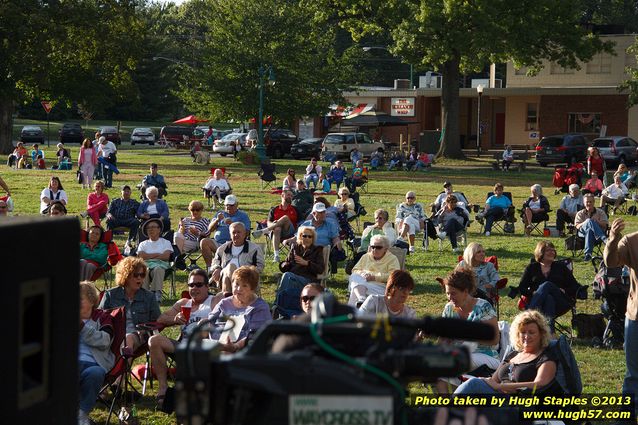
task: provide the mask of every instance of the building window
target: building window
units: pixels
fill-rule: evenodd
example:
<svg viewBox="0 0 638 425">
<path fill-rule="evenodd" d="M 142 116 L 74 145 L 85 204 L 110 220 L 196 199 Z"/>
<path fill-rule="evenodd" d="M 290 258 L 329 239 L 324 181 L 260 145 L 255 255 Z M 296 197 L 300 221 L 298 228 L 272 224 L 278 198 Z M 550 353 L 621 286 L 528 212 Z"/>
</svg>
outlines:
<svg viewBox="0 0 638 425">
<path fill-rule="evenodd" d="M 563 74 L 574 74 L 574 69 L 568 68 L 566 68 L 556 63 L 551 63 L 550 68 L 550 74 L 558 75 Z"/>
<path fill-rule="evenodd" d="M 528 131 L 534 131 L 538 130 L 538 124 L 537 103 L 527 103 L 527 114 L 525 130 Z"/>
<path fill-rule="evenodd" d="M 586 74 L 611 74 L 611 55 L 607 53 L 599 53 L 593 57 L 591 61 L 587 63 L 586 68 Z"/>
<path fill-rule="evenodd" d="M 600 133 L 601 119 L 601 113 L 583 112 L 578 113 L 568 113 L 568 132 L 573 132 L 598 135 Z"/>
</svg>

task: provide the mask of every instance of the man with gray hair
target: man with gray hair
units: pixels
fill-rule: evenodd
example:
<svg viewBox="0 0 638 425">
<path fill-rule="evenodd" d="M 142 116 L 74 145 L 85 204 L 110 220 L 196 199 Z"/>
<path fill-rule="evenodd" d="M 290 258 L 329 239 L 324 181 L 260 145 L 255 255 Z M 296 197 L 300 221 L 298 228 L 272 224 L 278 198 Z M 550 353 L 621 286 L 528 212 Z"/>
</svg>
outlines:
<svg viewBox="0 0 638 425">
<path fill-rule="evenodd" d="M 214 256 L 210 271 L 210 285 L 216 285 L 222 292 L 229 293 L 232 291 L 232 283 L 231 278 L 234 271 L 241 266 L 254 266 L 260 274 L 263 270 L 264 266 L 264 259 L 262 250 L 258 245 L 246 239 L 247 237 L 247 230 L 242 222 L 233 222 L 229 227 L 231 240 L 221 245 L 217 250 Z"/>
<path fill-rule="evenodd" d="M 569 187 L 569 195 L 564 196 L 557 211 L 556 227 L 562 237 L 565 237 L 564 227 L 565 229 L 565 223 L 574 223 L 574 219 L 578 211 L 584 208 L 584 201 L 578 185 L 572 183 Z"/>
</svg>

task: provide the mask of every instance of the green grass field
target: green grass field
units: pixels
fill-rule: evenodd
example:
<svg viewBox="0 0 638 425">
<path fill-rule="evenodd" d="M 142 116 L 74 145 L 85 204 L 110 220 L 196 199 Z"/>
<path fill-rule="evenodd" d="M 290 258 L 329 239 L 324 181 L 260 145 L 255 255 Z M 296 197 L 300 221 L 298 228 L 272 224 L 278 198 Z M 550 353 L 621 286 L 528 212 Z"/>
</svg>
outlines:
<svg viewBox="0 0 638 425">
<path fill-rule="evenodd" d="M 487 161 L 469 160 L 465 161 L 445 161 L 436 164 L 432 169 L 422 173 L 375 171 L 371 172 L 368 194 L 362 194 L 361 200 L 368 213 L 367 219 L 371 219 L 373 211 L 378 208 L 388 209 L 393 220 L 396 203 L 401 201 L 408 190 L 416 190 L 418 202 L 429 204 L 442 189 L 442 182 L 447 179 L 454 183 L 456 190 L 463 191 L 471 202 L 482 204 L 495 182 L 500 181 L 513 193 L 515 206 L 519 207 L 529 194 L 529 185 L 536 183 L 542 184 L 554 212 L 564 194 L 554 195 L 551 180 L 552 169 L 533 167 L 522 173 L 493 171 Z M 119 196 L 118 187 L 125 183 L 133 186 L 141 181 L 151 162 L 159 163 L 159 172 L 165 176 L 169 192 L 167 199 L 173 224 L 188 213 L 187 206 L 192 199 L 204 200 L 201 188 L 208 178 L 210 166 L 194 165 L 187 152 L 137 146 L 133 149 L 123 145 L 118 154 L 118 166 L 123 173 L 114 176 L 113 188 L 108 193 L 111 198 Z M 16 207 L 14 215 L 32 215 L 38 213 L 40 192 L 46 186 L 51 175 L 59 176 L 69 196 L 69 213 L 75 215 L 83 211 L 88 191 L 82 190 L 75 180 L 75 171 L 33 170 L 14 170 L 2 165 L 0 175 L 11 188 Z M 434 277 L 446 275 L 456 265 L 457 257 L 449 248 L 439 253 L 437 244 L 433 243 L 428 251 L 419 250 L 414 254 L 407 257 L 407 267 L 416 279 L 417 286 L 408 302 L 419 314 L 440 315 L 446 299 Z M 619 393 L 625 368 L 623 350 L 607 350 L 591 348 L 587 341 L 574 341 L 574 350 L 580 366 L 586 393 Z M 487 237 L 480 235 L 478 223 L 469 228 L 468 240 L 483 243 L 489 255 L 498 255 L 501 276 L 509 278 L 510 285 L 516 285 L 540 238 L 524 236 L 519 218 L 514 236 L 497 234 Z M 229 158 L 213 158 L 211 166 L 222 167 L 232 173 L 230 180 L 242 208 L 250 215 L 252 221 L 265 218 L 270 207 L 279 202 L 279 197 L 260 189 L 257 166 L 244 166 Z M 174 418 L 153 411 L 154 401 L 152 396 L 147 396 L 138 403 L 138 411 L 144 423 L 161 424 L 174 423 Z M 269 257 L 263 278 L 262 296 L 270 303 L 274 301 L 276 267 Z M 581 284 L 591 284 L 594 274 L 591 264 L 575 258 L 575 275 Z M 347 278 L 342 267 L 328 284 L 343 302 L 346 294 Z M 280 181 L 284 176 L 285 170 L 291 166 L 302 176 L 306 162 L 285 159 L 276 161 Z M 503 295 L 501 299 L 501 319 L 511 320 L 517 312 L 515 301 Z M 601 301 L 592 299 L 590 290 L 589 299 L 578 303 L 578 309 L 583 312 L 598 313 Z M 569 256 L 562 239 L 554 238 L 554 242 L 561 257 Z M 638 218 L 622 216 L 628 221 L 627 232 L 638 229 Z M 178 293 L 186 288 L 184 271 L 177 274 Z M 100 407 L 91 416 L 98 421 L 105 421 L 104 409 Z M 45 151 L 47 158 L 54 158 L 54 147 Z M 169 307 L 173 301 L 164 301 L 162 309 Z M 570 317 L 569 313 L 561 320 L 568 324 Z M 75 158 L 79 148 L 72 147 Z M 118 237 L 121 246 L 124 237 Z M 551 213 L 552 222 L 556 213 Z"/>
</svg>

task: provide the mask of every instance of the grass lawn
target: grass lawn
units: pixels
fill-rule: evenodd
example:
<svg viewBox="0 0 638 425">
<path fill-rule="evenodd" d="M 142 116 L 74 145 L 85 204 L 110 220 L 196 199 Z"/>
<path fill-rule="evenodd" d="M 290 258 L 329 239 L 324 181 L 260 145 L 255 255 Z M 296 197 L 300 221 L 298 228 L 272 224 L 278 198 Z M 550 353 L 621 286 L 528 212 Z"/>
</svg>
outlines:
<svg viewBox="0 0 638 425">
<path fill-rule="evenodd" d="M 537 182 L 542 185 L 554 211 L 556 210 L 563 195 L 554 195 L 551 180 L 552 169 L 533 167 L 522 173 L 493 171 L 487 161 L 470 160 L 466 161 L 446 161 L 437 164 L 430 170 L 418 174 L 400 171 L 372 171 L 368 192 L 360 197 L 368 213 L 367 219 L 371 219 L 373 211 L 378 208 L 388 209 L 393 220 L 396 203 L 401 201 L 408 190 L 417 191 L 417 201 L 426 204 L 432 202 L 441 190 L 443 181 L 448 179 L 474 203 L 483 203 L 487 192 L 491 191 L 495 182 L 500 181 L 505 185 L 505 190 L 513 193 L 515 206 L 520 207 L 529 194 L 529 186 Z M 142 146 L 122 146 L 118 154 L 118 166 L 123 173 L 114 176 L 113 188 L 108 193 L 111 198 L 119 196 L 118 187 L 125 183 L 136 185 L 148 171 L 148 164 L 155 162 L 159 164 L 159 172 L 165 176 L 169 193 L 167 199 L 173 224 L 188 213 L 187 206 L 192 199 L 204 200 L 201 189 L 209 174 L 210 166 L 194 165 L 187 152 Z M 407 267 L 416 279 L 417 287 L 408 302 L 420 315 L 440 315 L 446 299 L 434 277 L 446 275 L 457 264 L 457 254 L 453 254 L 449 248 L 439 253 L 437 244 L 433 243 L 428 251 L 418 250 L 415 254 L 407 256 Z M 39 206 L 39 193 L 46 186 L 51 175 L 59 176 L 69 196 L 69 214 L 77 215 L 83 210 L 87 193 L 75 180 L 75 171 L 29 170 L 12 170 L 3 165 L 0 169 L 0 176 L 7 182 L 13 193 L 17 215 L 37 214 Z M 574 350 L 580 366 L 586 393 L 619 393 L 625 369 L 623 351 L 595 349 L 588 346 L 587 342 L 574 341 Z M 501 276 L 509 279 L 510 285 L 517 285 L 524 268 L 528 264 L 539 237 L 524 237 L 520 220 L 516 223 L 516 234 L 512 236 L 497 234 L 487 237 L 480 235 L 478 223 L 469 228 L 469 240 L 483 243 L 489 255 L 498 255 Z M 265 218 L 270 207 L 279 202 L 279 197 L 261 189 L 257 175 L 258 166 L 242 166 L 231 158 L 213 158 L 213 165 L 231 171 L 230 181 L 239 200 L 240 207 L 248 213 L 253 221 Z M 138 411 L 144 423 L 163 424 L 174 423 L 174 418 L 153 411 L 153 398 L 148 396 L 138 403 Z M 278 271 L 270 258 L 266 258 L 267 265 L 262 280 L 263 284 L 262 295 L 269 303 L 273 303 L 276 284 L 274 276 Z M 591 284 L 594 274 L 591 264 L 575 258 L 575 276 L 581 284 Z M 342 267 L 328 284 L 341 300 L 345 302 L 347 278 Z M 276 161 L 280 181 L 284 176 L 285 170 L 291 166 L 301 176 L 307 162 L 286 159 Z M 511 320 L 517 312 L 516 302 L 502 295 L 501 302 L 501 319 Z M 578 302 L 578 309 L 583 312 L 598 313 L 601 302 L 592 298 L 590 290 L 589 300 Z M 561 239 L 554 238 L 559 257 L 570 256 Z M 622 216 L 628 221 L 627 233 L 638 229 L 638 218 Z M 178 292 L 186 288 L 184 271 L 177 274 Z M 91 416 L 100 422 L 105 420 L 104 411 L 101 407 Z M 48 158 L 54 158 L 54 146 L 44 153 Z M 173 301 L 164 301 L 162 309 L 169 307 Z M 563 320 L 566 324 L 572 315 L 568 314 Z M 77 155 L 78 149 L 73 147 L 73 155 Z M 551 222 L 555 217 L 555 211 L 551 212 Z M 117 240 L 123 245 L 123 236 Z"/>
</svg>

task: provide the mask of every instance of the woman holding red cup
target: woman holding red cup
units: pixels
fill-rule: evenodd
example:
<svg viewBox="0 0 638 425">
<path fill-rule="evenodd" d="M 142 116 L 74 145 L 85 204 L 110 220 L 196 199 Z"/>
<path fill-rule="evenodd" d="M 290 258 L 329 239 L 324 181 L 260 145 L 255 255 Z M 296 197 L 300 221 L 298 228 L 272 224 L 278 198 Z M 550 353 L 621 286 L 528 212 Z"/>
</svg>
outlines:
<svg viewBox="0 0 638 425">
<path fill-rule="evenodd" d="M 162 314 L 156 321 L 166 326 L 182 325 L 180 339 L 194 328 L 200 320 L 206 319 L 214 307 L 222 298 L 222 294 L 214 295 L 208 293 L 208 277 L 206 271 L 202 269 L 196 269 L 190 272 L 188 279 L 189 297 L 180 299 L 169 309 Z M 162 407 L 168 386 L 167 379 L 167 354 L 174 353 L 178 340 L 173 340 L 161 334 L 151 336 L 148 342 L 152 365 L 158 379 L 158 392 L 156 398 L 158 410 Z"/>
</svg>

